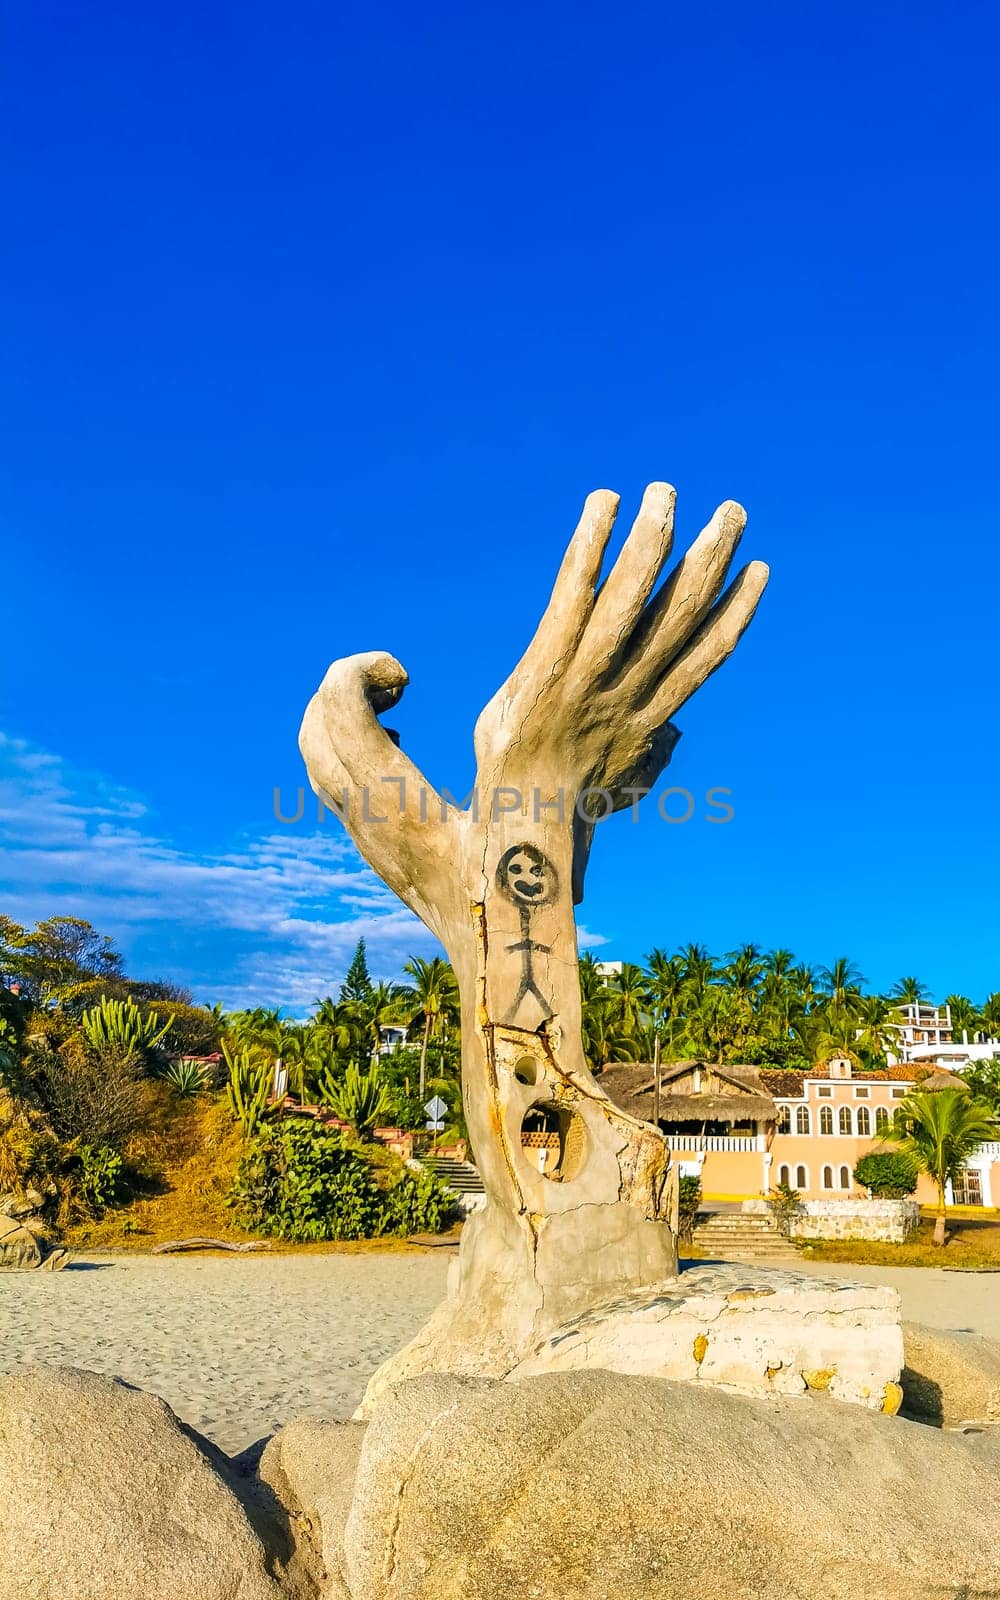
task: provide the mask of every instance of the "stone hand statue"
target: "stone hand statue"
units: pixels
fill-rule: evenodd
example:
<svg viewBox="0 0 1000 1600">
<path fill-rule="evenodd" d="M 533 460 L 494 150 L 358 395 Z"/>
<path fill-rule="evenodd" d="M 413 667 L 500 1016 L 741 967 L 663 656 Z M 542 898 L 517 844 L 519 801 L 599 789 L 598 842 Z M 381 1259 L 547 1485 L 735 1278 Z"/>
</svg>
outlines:
<svg viewBox="0 0 1000 1600">
<path fill-rule="evenodd" d="M 346 825 L 364 859 L 440 938 L 456 970 L 462 1003 L 462 1075 L 465 1116 L 488 1202 L 466 1225 L 449 1299 L 414 1343 L 377 1373 L 371 1388 L 435 1366 L 502 1376 L 552 1328 L 609 1298 L 665 1279 L 676 1273 L 676 1183 L 663 1135 L 615 1108 L 590 1073 L 583 1057 L 575 921 L 596 821 L 614 809 L 637 804 L 667 763 L 678 734 L 670 718 L 731 652 L 752 617 L 767 580 L 767 567 L 754 561 L 725 584 L 746 520 L 741 506 L 726 501 L 660 586 L 656 585 L 671 551 L 675 494 L 668 484 L 650 484 L 623 550 L 602 583 L 601 564 L 617 513 L 618 497 L 607 491 L 591 493 L 563 560 L 548 606 L 521 661 L 482 712 L 475 727 L 476 786 L 463 802 L 437 794 L 378 719 L 397 702 L 408 680 L 400 662 L 382 652 L 336 660 L 307 708 L 299 740 L 313 788 Z M 543 1164 L 522 1142 L 525 1129 L 539 1130 L 549 1152 Z"/>
</svg>

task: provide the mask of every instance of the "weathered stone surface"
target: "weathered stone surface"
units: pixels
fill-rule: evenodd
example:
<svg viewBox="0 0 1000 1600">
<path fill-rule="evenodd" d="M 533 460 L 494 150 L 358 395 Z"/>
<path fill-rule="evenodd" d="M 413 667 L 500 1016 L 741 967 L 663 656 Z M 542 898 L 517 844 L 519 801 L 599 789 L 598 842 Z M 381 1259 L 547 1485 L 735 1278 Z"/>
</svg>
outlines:
<svg viewBox="0 0 1000 1600">
<path fill-rule="evenodd" d="M 0 1270 L 30 1270 L 39 1267 L 42 1261 L 42 1250 L 35 1236 L 20 1219 L 0 1213 Z"/>
<path fill-rule="evenodd" d="M 797 1241 L 822 1240 L 862 1240 L 897 1243 L 905 1242 L 919 1226 L 920 1210 L 917 1202 L 911 1199 L 830 1199 L 802 1200 L 797 1211 L 790 1220 L 790 1236 Z M 743 1211 L 766 1209 L 766 1201 L 743 1201 Z"/>
<path fill-rule="evenodd" d="M 344 1531 L 350 1508 L 366 1425 L 358 1423 L 302 1419 L 289 1424 L 270 1440 L 260 1460 L 258 1475 L 289 1514 L 291 1529 L 304 1566 L 314 1573 L 327 1594 L 334 1593 L 342 1582 Z"/>
<path fill-rule="evenodd" d="M 0 1595 L 5 1600 L 276 1600 L 281 1591 L 268 1570 L 266 1553 L 234 1491 L 219 1474 L 220 1458 L 211 1461 L 162 1400 L 115 1381 L 73 1368 L 22 1368 L 0 1380 Z"/>
<path fill-rule="evenodd" d="M 975 1333 L 938 1329 L 914 1323 L 904 1323 L 903 1330 L 905 1364 L 901 1380 L 906 1413 L 946 1427 L 958 1426 L 964 1422 L 981 1423 L 1000 1423 L 1000 1343 Z"/>
<path fill-rule="evenodd" d="M 603 1373 L 557 1373 L 512 1385 L 432 1375 L 403 1385 L 383 1402 L 367 1431 L 346 1538 L 346 1566 L 352 1600 L 688 1600 L 938 1600 L 1000 1593 L 1000 1492 L 993 1454 L 973 1440 L 849 1407 L 783 1399 L 764 1401 L 705 1387 Z"/>
<path fill-rule="evenodd" d="M 345 824 L 367 862 L 440 938 L 454 966 L 461 995 L 464 1111 L 488 1201 L 464 1229 L 452 1296 L 410 1349 L 377 1378 L 374 1390 L 411 1372 L 455 1365 L 488 1372 L 515 1365 L 543 1335 L 602 1300 L 661 1282 L 676 1271 L 677 1173 L 660 1131 L 616 1107 L 590 1072 L 582 1048 L 574 903 L 580 899 L 597 817 L 638 801 L 665 766 L 678 736 L 672 716 L 734 649 L 762 594 L 768 569 L 753 562 L 724 587 L 746 520 L 742 507 L 726 501 L 660 585 L 672 545 L 675 493 L 669 484 L 652 483 L 611 571 L 600 572 L 618 510 L 618 496 L 601 490 L 588 498 L 533 641 L 477 721 L 475 793 L 466 804 L 437 793 L 377 718 L 397 703 L 409 679 L 402 665 L 384 651 L 334 661 L 305 712 L 299 743 L 313 787 Z M 523 1140 L 534 1131 L 553 1143 L 545 1171 Z"/>
<path fill-rule="evenodd" d="M 540 1342 L 533 1354 L 508 1374 L 513 1381 L 551 1371 L 598 1369 L 729 1387 L 746 1393 L 801 1395 L 811 1390 L 876 1410 L 896 1411 L 904 1347 L 897 1291 L 887 1287 L 742 1264 L 717 1264 L 685 1270 L 676 1282 L 633 1294 L 578 1316 Z"/>
</svg>

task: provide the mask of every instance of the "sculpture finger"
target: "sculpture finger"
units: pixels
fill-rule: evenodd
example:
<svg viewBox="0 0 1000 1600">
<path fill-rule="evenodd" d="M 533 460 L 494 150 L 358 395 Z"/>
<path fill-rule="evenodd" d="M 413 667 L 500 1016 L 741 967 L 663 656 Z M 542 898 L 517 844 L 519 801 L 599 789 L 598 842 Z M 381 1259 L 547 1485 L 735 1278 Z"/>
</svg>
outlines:
<svg viewBox="0 0 1000 1600">
<path fill-rule="evenodd" d="M 638 687 L 657 678 L 698 629 L 722 591 L 731 561 L 746 526 L 745 508 L 732 500 L 719 505 L 712 517 L 644 611 L 633 634 L 621 683 Z"/>
<path fill-rule="evenodd" d="M 627 648 L 632 632 L 655 585 L 672 545 L 676 490 L 667 483 L 652 483 L 645 490 L 639 511 L 626 542 L 610 574 L 599 592 L 587 638 L 588 653 L 597 664 L 603 664 L 604 658 Z"/>
<path fill-rule="evenodd" d="M 588 495 L 578 524 L 559 569 L 548 604 L 526 655 L 539 648 L 550 664 L 575 646 L 593 612 L 603 558 L 617 515 L 620 497 L 611 491 L 598 489 Z"/>
<path fill-rule="evenodd" d="M 660 683 L 644 709 L 648 724 L 655 727 L 666 721 L 728 657 L 751 620 L 768 581 L 769 569 L 763 562 L 753 562 L 742 570 L 679 655 L 670 663 Z"/>
</svg>

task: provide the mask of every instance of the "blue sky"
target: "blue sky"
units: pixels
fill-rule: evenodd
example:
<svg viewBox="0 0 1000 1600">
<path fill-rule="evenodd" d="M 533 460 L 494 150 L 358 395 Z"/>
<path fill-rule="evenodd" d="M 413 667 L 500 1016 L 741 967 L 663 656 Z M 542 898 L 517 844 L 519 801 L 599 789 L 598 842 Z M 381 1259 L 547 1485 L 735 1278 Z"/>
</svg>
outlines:
<svg viewBox="0 0 1000 1600">
<path fill-rule="evenodd" d="M 677 718 L 684 732 L 664 784 L 732 789 L 732 823 L 613 820 L 598 832 L 581 920 L 601 953 L 637 959 L 654 944 L 787 944 L 815 963 L 849 953 L 876 987 L 915 972 L 938 994 L 999 988 L 996 707 L 998 243 L 995 13 L 980 5 L 573 7 L 113 5 L 11 6 L 3 270 L 5 341 L 0 507 L 6 551 L 0 763 L 0 905 L 22 919 L 71 909 L 118 936 L 134 970 L 188 982 L 201 997 L 302 1007 L 336 986 L 359 932 L 384 976 L 432 941 L 365 869 L 334 824 L 276 822 L 273 789 L 291 806 L 303 776 L 295 740 L 303 706 L 332 657 L 384 647 L 404 661 L 413 682 L 393 722 L 432 781 L 469 787 L 472 723 L 529 638 L 585 492 L 600 485 L 623 493 L 623 525 L 651 478 L 678 486 L 678 546 L 729 496 L 749 507 L 744 553 L 772 564 L 772 586 L 736 656 Z"/>
</svg>

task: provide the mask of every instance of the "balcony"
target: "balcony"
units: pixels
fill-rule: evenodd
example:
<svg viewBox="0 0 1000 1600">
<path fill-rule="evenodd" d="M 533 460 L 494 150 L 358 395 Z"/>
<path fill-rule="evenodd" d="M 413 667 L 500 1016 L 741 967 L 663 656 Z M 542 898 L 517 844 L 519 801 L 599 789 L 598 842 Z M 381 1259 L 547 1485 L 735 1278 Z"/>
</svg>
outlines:
<svg viewBox="0 0 1000 1600">
<path fill-rule="evenodd" d="M 766 1149 L 765 1134 L 751 1135 L 716 1135 L 666 1134 L 665 1138 L 669 1150 L 681 1152 L 692 1151 L 747 1153 L 762 1152 Z"/>
</svg>

